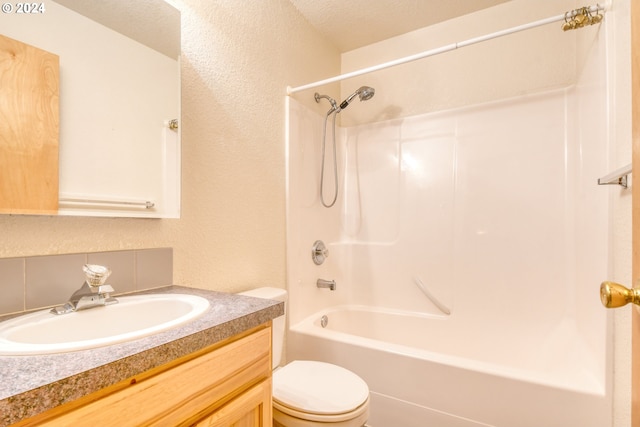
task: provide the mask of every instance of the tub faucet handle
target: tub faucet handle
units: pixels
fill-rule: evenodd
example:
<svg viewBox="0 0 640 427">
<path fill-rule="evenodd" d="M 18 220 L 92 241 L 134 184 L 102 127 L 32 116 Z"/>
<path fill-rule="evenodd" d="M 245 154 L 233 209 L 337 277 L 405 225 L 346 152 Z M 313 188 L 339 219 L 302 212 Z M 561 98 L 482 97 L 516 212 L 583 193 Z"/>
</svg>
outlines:
<svg viewBox="0 0 640 427">
<path fill-rule="evenodd" d="M 325 245 L 321 240 L 317 240 L 314 244 L 312 248 L 312 259 L 316 265 L 321 265 L 329 255 L 329 252 Z"/>
</svg>

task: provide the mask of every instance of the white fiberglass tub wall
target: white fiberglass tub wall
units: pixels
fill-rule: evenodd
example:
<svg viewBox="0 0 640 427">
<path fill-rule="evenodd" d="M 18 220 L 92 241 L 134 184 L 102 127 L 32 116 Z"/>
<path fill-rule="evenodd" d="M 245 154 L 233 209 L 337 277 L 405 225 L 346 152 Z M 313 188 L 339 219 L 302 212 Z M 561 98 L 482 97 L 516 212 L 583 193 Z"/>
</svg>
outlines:
<svg viewBox="0 0 640 427">
<path fill-rule="evenodd" d="M 393 416 L 410 410 L 414 425 L 403 419 L 404 427 L 423 427 L 433 414 L 441 414 L 437 427 L 471 426 L 526 427 L 610 427 L 611 400 L 608 317 L 597 296 L 599 282 L 608 275 L 608 192 L 597 184 L 597 178 L 608 172 L 606 51 L 603 35 L 591 44 L 577 85 L 481 105 L 349 128 L 340 131 L 340 198 L 334 209 L 321 208 L 318 191 L 323 118 L 291 99 L 289 163 L 288 251 L 291 331 L 287 357 L 328 359 L 349 367 L 370 383 L 373 397 L 371 427 L 392 427 Z M 330 306 L 368 306 L 368 311 L 390 310 L 420 319 L 407 329 L 392 332 L 393 337 L 410 336 L 425 344 L 389 342 L 376 320 L 369 327 L 377 344 L 373 347 L 352 334 L 347 347 L 336 347 L 336 334 L 320 339 L 306 327 Z M 331 255 L 321 267 L 311 261 L 311 245 L 319 238 L 327 244 Z M 452 314 L 446 315 L 415 285 L 419 280 Z M 315 287 L 317 278 L 337 280 L 336 292 Z M 332 189 L 331 173 L 324 188 Z"/>
</svg>

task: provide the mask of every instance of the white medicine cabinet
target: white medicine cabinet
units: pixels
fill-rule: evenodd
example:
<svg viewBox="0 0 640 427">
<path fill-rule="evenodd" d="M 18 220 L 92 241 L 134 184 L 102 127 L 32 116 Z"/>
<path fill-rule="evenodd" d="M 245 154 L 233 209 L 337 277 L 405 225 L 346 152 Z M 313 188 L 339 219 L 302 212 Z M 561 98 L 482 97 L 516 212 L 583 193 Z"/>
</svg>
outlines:
<svg viewBox="0 0 640 427">
<path fill-rule="evenodd" d="M 0 34 L 52 53 L 59 57 L 59 194 L 58 215 L 166 218 L 180 217 L 180 12 L 162 0 L 123 1 L 109 0 L 98 2 L 82 0 L 58 0 L 43 3 L 44 8 L 26 13 L 3 14 L 0 18 Z"/>
</svg>

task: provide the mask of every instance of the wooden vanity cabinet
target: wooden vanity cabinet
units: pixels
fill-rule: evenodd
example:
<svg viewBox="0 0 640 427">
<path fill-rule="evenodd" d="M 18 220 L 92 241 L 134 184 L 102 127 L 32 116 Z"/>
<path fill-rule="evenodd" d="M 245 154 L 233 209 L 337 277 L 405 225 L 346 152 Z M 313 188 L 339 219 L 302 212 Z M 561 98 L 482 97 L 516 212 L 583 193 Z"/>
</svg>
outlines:
<svg viewBox="0 0 640 427">
<path fill-rule="evenodd" d="M 136 375 L 109 388 L 44 413 L 18 425 L 55 427 L 68 426 L 112 426 L 116 427 L 133 426 L 262 427 L 272 426 L 271 355 L 271 327 L 269 323 L 158 368 Z"/>
</svg>

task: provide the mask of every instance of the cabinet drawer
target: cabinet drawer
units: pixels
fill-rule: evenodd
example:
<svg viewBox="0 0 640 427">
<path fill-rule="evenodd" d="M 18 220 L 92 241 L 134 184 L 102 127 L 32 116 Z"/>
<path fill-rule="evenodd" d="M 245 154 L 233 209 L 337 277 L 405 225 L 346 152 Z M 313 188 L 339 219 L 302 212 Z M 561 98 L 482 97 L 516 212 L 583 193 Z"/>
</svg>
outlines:
<svg viewBox="0 0 640 427">
<path fill-rule="evenodd" d="M 221 407 L 255 385 L 271 376 L 271 328 L 268 327 L 164 371 L 156 375 L 150 376 L 141 375 L 139 381 L 135 376 L 129 380 L 129 386 L 57 417 L 34 425 L 45 426 L 95 425 L 120 427 L 127 426 L 176 426 L 192 424 Z"/>
</svg>

